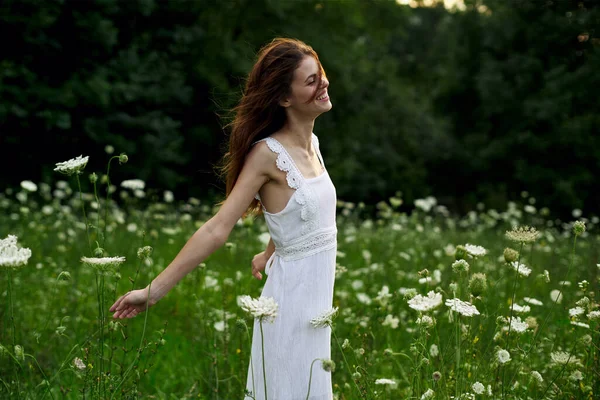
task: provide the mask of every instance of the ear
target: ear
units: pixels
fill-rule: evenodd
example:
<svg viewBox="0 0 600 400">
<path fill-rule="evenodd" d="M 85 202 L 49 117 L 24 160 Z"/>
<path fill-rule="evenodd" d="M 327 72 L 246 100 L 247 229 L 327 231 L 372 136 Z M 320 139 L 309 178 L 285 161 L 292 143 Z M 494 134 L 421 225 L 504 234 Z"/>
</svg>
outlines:
<svg viewBox="0 0 600 400">
<path fill-rule="evenodd" d="M 279 101 L 279 105 L 285 108 L 289 107 L 291 105 L 291 101 L 287 98 L 284 99 Z"/>
</svg>

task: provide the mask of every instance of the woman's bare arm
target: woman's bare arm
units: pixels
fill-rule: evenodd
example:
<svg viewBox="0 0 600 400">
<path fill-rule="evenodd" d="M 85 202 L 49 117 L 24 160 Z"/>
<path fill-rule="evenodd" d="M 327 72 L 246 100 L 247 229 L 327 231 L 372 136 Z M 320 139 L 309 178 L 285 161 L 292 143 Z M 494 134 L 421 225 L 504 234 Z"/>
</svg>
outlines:
<svg viewBox="0 0 600 400">
<path fill-rule="evenodd" d="M 276 155 L 269 150 L 264 142 L 254 145 L 248 154 L 241 172 L 234 187 L 219 211 L 193 234 L 174 259 L 146 288 L 124 294 L 111 306 L 110 311 L 115 313 L 113 318 L 129 318 L 146 309 L 146 301 L 152 306 L 163 297 L 185 276 L 225 243 L 236 223 L 244 213 L 256 194 L 265 182 L 270 179 L 270 166 L 274 165 Z"/>
</svg>

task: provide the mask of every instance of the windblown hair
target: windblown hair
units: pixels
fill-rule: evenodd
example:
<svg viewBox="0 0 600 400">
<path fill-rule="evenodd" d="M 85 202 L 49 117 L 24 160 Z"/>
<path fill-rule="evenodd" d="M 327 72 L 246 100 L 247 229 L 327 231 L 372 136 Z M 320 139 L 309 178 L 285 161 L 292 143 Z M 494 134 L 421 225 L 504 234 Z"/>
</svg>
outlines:
<svg viewBox="0 0 600 400">
<path fill-rule="evenodd" d="M 248 76 L 242 97 L 238 105 L 231 110 L 234 115 L 233 120 L 224 127 L 231 129 L 228 148 L 219 167 L 220 173 L 226 183 L 226 197 L 230 194 L 236 183 L 244 164 L 245 158 L 254 142 L 268 136 L 282 128 L 286 119 L 285 109 L 278 103 L 291 94 L 291 86 L 295 71 L 306 56 L 312 56 L 316 61 L 320 71 L 313 95 L 307 103 L 314 101 L 321 86 L 321 81 L 325 74 L 317 54 L 311 47 L 299 40 L 286 38 L 276 38 L 270 43 L 262 47 L 257 56 L 257 60 Z M 259 214 L 261 210 L 259 201 L 254 199 L 244 214 Z"/>
</svg>

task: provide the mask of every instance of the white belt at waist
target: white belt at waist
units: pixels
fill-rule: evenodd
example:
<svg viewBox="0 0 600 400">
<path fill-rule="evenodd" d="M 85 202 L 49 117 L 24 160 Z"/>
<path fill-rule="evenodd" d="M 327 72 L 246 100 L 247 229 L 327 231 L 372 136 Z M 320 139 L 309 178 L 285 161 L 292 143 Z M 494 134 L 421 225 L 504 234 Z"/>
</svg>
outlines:
<svg viewBox="0 0 600 400">
<path fill-rule="evenodd" d="M 337 245 L 337 229 L 334 225 L 333 227 L 320 229 L 309 233 L 280 246 L 276 245 L 275 251 L 268 260 L 265 268 L 267 274 L 271 263 L 276 255 L 281 257 L 283 260 L 288 261 L 298 260 L 325 250 L 334 249 Z"/>
</svg>

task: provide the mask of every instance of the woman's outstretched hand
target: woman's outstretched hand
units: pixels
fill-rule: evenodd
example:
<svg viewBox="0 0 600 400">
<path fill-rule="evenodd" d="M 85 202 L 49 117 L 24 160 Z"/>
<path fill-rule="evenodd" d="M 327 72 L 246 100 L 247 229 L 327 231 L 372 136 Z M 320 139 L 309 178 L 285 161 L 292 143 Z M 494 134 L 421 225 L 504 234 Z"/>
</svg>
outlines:
<svg viewBox="0 0 600 400">
<path fill-rule="evenodd" d="M 252 264 L 252 275 L 257 279 L 262 280 L 262 276 L 261 271 L 264 271 L 267 263 L 268 259 L 264 251 L 262 252 L 257 254 L 253 257 Z"/>
<path fill-rule="evenodd" d="M 114 313 L 113 318 L 131 318 L 146 310 L 146 303 L 148 303 L 148 308 L 152 306 L 156 303 L 152 298 L 148 298 L 148 287 L 145 288 L 128 292 L 123 295 L 110 307 L 109 311 Z"/>
</svg>

